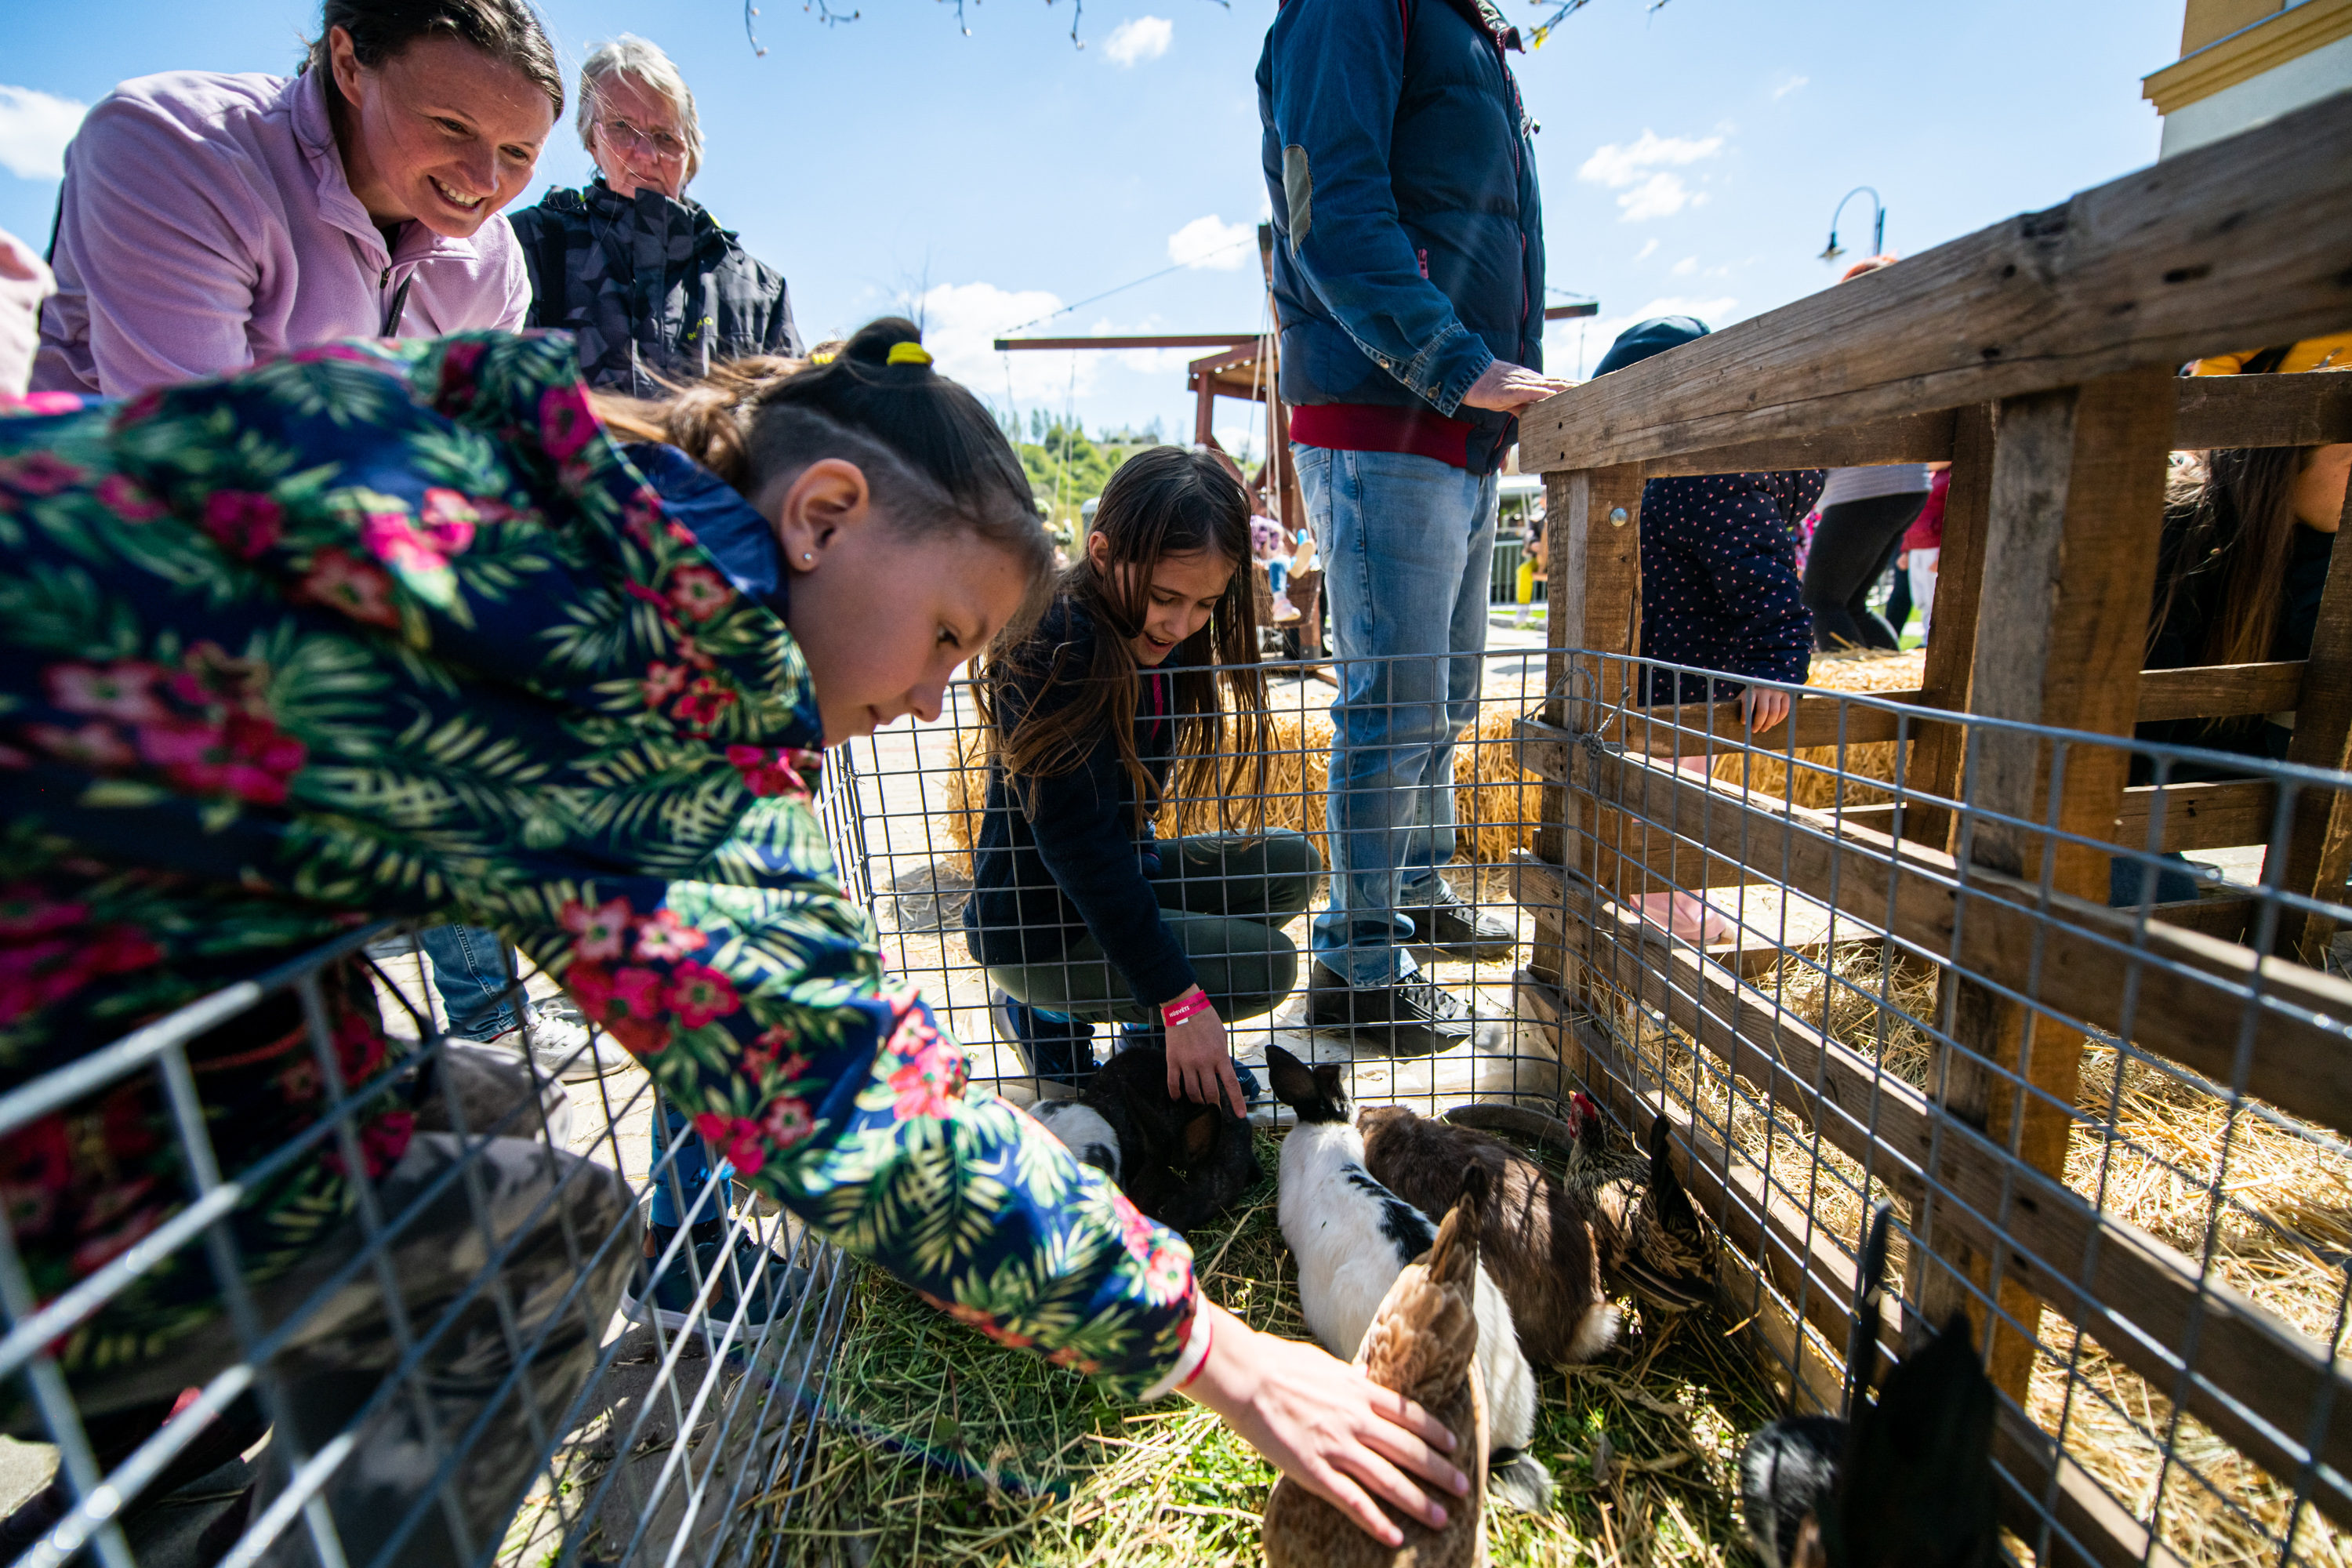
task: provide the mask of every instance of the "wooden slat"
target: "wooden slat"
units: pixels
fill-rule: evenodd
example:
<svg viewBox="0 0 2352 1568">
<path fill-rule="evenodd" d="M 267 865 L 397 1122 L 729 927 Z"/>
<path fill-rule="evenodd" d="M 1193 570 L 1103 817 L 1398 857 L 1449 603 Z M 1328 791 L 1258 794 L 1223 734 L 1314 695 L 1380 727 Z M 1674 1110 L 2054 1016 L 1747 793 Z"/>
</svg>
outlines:
<svg viewBox="0 0 2352 1568">
<path fill-rule="evenodd" d="M 2118 372 L 2341 330 L 2352 310 L 2352 99 L 2341 94 L 2077 195 L 2063 206 L 2016 217 L 1592 381 L 1527 411 L 1521 425 L 1521 467 L 1530 471 L 1608 466 L 1895 419 L 2075 384 Z"/>
<path fill-rule="evenodd" d="M 2182 447 L 2300 446 L 2352 441 L 2352 374 L 2318 373 L 2300 375 L 2178 377 L 2176 444 Z M 1843 428 L 1790 435 L 1765 441 L 1654 457 L 1643 462 L 1646 479 L 1731 472 L 1953 460 L 1956 454 L 1955 409 L 1945 409 Z"/>
<path fill-rule="evenodd" d="M 2246 942 L 2261 904 L 2259 899 L 2252 895 L 2210 898 L 2153 905 L 2149 918 L 2184 929 L 2194 931 L 2217 940 L 2235 943 Z"/>
<path fill-rule="evenodd" d="M 1776 752 L 1793 745 L 1800 749 L 1895 741 L 1906 715 L 1855 701 L 1844 696 L 1806 694 L 1795 700 L 1790 720 L 1750 734 L 1744 729 L 1739 702 L 1668 704 L 1603 714 L 1597 732 L 1605 743 L 1621 743 L 1650 756 L 1700 755 L 1750 747 Z M 1921 696 L 1916 690 L 1869 694 L 1874 701 L 1908 703 Z M 1912 733 L 1920 733 L 1923 726 L 1914 719 Z"/>
<path fill-rule="evenodd" d="M 1653 458 L 1643 463 L 1645 478 L 1948 460 L 1951 454 L 1953 415 L 1948 408 L 1872 424 L 1806 434 L 1793 434 L 1761 442 Z"/>
<path fill-rule="evenodd" d="M 2175 442 L 2183 448 L 2302 446 L 2352 441 L 2352 374 L 2338 373 L 2180 377 Z"/>
<path fill-rule="evenodd" d="M 2179 851 L 2268 844 L 2275 824 L 2277 786 L 2266 780 L 2136 786 L 2126 789 L 2113 836 L 2116 844 L 2135 849 L 2147 848 L 2150 818 L 2160 804 L 2163 811 L 2161 850 Z"/>
<path fill-rule="evenodd" d="M 1974 405 L 1956 412 L 1951 474 L 1933 605 L 1932 627 L 1924 660 L 1923 702 L 1950 711 L 1968 710 L 1979 622 L 1994 452 L 1993 407 Z M 1919 791 L 1937 798 L 1958 800 L 1966 761 L 1965 740 L 1958 728 L 1931 726 L 1916 744 L 1908 773 Z M 1904 836 L 1937 848 L 1951 849 L 1956 842 L 1954 813 L 1931 805 L 1914 816 L 1906 812 Z"/>
<path fill-rule="evenodd" d="M 2290 762 L 2341 772 L 2352 768 L 2352 561 L 2341 548 L 2335 552 L 2323 594 L 2288 752 Z M 2352 873 L 2352 790 L 2305 789 L 2297 797 L 2281 886 L 2340 906 L 2347 899 L 2347 877 Z M 2298 911 L 2282 922 L 2281 947 L 2313 964 L 2324 963 L 2339 924 L 2331 914 Z M 2352 490 L 2343 503 L 2343 520 L 2352 521 Z"/>
<path fill-rule="evenodd" d="M 2032 996 L 2054 1012 L 2110 1033 L 2121 1026 L 2126 963 L 2135 945 L 2143 952 L 2130 1035 L 2136 1045 L 2226 1086 L 2232 1081 L 2242 1021 L 2251 1005 L 2260 1024 L 2249 1044 L 2245 1091 L 2305 1120 L 2352 1132 L 2352 1040 L 2326 1019 L 2352 1019 L 2352 983 L 2160 922 L 2139 933 L 2134 914 L 2054 894 L 2045 915 L 2034 884 L 1976 870 L 1962 884 L 1952 857 L 1848 823 L 1841 833 L 1828 816 L 1706 783 L 1678 770 L 1629 755 L 1570 748 L 1568 783 L 1694 845 L 1768 868 L 1798 891 L 1895 933 L 1935 962 L 1957 964 Z"/>
<path fill-rule="evenodd" d="M 2231 717 L 2292 710 L 2296 707 L 2307 667 L 2304 660 L 2142 671 L 2137 716 L 2141 721 Z"/>
<path fill-rule="evenodd" d="M 1745 1078 L 1805 1101 L 1823 1138 L 1871 1167 L 1915 1203 L 1930 1184 L 1944 1194 L 1940 1223 L 1962 1229 L 1976 1248 L 1999 1255 L 2005 1282 L 2052 1306 L 2155 1387 L 2170 1393 L 2194 1337 L 2187 1408 L 2283 1481 L 2294 1481 L 2324 1388 L 2333 1382 L 2333 1396 L 2315 1451 L 2339 1479 L 2316 1483 L 2314 1504 L 2333 1519 L 2352 1527 L 2352 1493 L 2342 1482 L 2352 1458 L 2352 1375 L 2326 1350 L 2217 1278 L 2200 1282 L 2197 1263 L 2131 1226 L 2100 1215 L 2068 1187 L 2022 1163 L 1912 1089 L 1790 1017 L 1769 999 L 1716 972 L 1711 1006 L 1698 1007 L 1688 986 L 1644 996 Z M 1720 1192 L 1738 1192 L 1768 1223 L 1774 1206 L 1759 1170 L 1727 1159 L 1704 1133 L 1686 1133 Z M 1844 1342 L 1852 1279 L 1819 1268 L 1808 1314 L 1834 1345 Z M 1549 1025 L 1571 1023 L 1557 993 L 1522 974 L 1522 1012 Z M 1790 1299 L 1801 1295 L 1784 1265 L 1804 1255 L 1811 1232 L 1797 1215 L 1780 1242 L 1773 1276 Z M 1587 1064 L 1629 1072 L 1610 1037 L 1586 1022 L 1575 1030 Z M 1690 978 L 1701 966 L 1686 949 L 1669 963 L 1677 978 Z M 1745 995 L 1739 1027 L 1727 1027 L 1723 995 Z M 1806 1080 L 1818 1071 L 1829 1093 L 1814 1101 Z M 1658 1085 L 1636 1086 L 1643 1101 L 1658 1106 Z M 1778 1050 L 1781 1069 L 1759 1069 Z M 1689 1122 L 1672 1101 L 1666 1114 Z"/>
</svg>

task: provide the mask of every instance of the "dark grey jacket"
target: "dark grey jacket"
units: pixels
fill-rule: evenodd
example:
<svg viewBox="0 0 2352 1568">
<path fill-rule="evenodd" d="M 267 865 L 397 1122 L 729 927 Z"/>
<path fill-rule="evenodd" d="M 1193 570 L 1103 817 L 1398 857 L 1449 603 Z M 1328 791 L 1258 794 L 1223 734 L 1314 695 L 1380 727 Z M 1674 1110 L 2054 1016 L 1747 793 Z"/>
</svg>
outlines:
<svg viewBox="0 0 2352 1568">
<path fill-rule="evenodd" d="M 510 216 L 529 268 L 533 298 L 527 325 L 572 331 L 583 374 L 593 387 L 647 396 L 662 394 L 656 374 L 676 381 L 698 378 L 715 362 L 753 354 L 802 353 L 783 277 L 754 258 L 698 204 L 641 188 L 632 199 L 619 196 L 600 177 L 579 190 L 551 190 L 539 205 Z"/>
</svg>

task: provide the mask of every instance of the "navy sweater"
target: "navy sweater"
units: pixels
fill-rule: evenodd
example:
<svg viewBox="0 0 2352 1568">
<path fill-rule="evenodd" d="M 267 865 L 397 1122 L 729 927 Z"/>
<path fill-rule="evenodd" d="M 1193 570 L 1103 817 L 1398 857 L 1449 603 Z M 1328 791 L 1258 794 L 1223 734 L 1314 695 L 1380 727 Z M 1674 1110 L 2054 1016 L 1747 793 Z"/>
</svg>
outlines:
<svg viewBox="0 0 2352 1568">
<path fill-rule="evenodd" d="M 1794 567 L 1794 526 L 1814 504 L 1826 479 L 1823 469 L 1769 473 L 1752 472 L 1663 479 L 1646 484 L 1641 503 L 1642 653 L 1644 658 L 1764 679 L 1801 683 L 1809 673 L 1812 627 Z M 1645 702 L 1700 701 L 1737 695 L 1741 684 L 1659 673 Z"/>
<path fill-rule="evenodd" d="M 1024 779 L 1016 795 L 1003 770 L 992 764 L 973 861 L 975 891 L 966 906 L 965 921 L 972 956 L 983 965 L 1007 967 L 1059 962 L 1082 936 L 1091 933 L 1147 1010 L 1172 1000 L 1196 983 L 1183 949 L 1160 917 L 1160 900 L 1150 878 L 1159 864 L 1146 806 L 1138 828 L 1135 783 L 1120 761 L 1114 737 L 1106 731 L 1076 769 L 1042 779 Z M 1047 713 L 1075 700 L 1092 662 L 1097 628 L 1087 613 L 1066 599 L 1059 601 L 1015 657 L 1017 674 L 1000 695 L 1002 722 L 1013 727 L 1038 698 L 1057 661 L 1064 676 L 1044 698 Z M 1137 705 L 1135 745 L 1158 800 L 1172 766 L 1175 723 L 1152 712 L 1155 684 L 1165 710 L 1170 685 L 1165 667 L 1146 673 Z"/>
</svg>

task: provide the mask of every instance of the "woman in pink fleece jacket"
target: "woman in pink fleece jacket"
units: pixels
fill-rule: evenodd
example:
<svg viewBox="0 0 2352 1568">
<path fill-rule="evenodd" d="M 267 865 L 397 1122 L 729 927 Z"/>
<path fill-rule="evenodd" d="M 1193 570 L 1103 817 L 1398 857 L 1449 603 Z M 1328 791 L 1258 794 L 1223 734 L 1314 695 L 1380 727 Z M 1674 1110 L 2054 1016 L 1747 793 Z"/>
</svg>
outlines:
<svg viewBox="0 0 2352 1568">
<path fill-rule="evenodd" d="M 501 209 L 521 193 L 564 99 L 551 45 L 524 0 L 328 0 L 305 69 L 292 79 L 257 74 L 169 73 L 129 80 L 98 103 L 70 146 L 54 258 L 58 291 L 44 311 L 34 388 L 127 397 L 154 386 L 240 370 L 261 357 L 348 336 L 436 336 L 471 329 L 520 327 L 530 302 L 526 267 Z"/>
</svg>

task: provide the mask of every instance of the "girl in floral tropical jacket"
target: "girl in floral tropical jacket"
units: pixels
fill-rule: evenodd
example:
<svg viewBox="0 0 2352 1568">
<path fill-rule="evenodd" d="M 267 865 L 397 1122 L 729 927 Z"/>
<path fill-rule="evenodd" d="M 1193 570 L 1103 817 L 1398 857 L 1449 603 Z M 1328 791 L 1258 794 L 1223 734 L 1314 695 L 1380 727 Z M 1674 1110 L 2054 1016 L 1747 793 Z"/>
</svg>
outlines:
<svg viewBox="0 0 2352 1568">
<path fill-rule="evenodd" d="M 614 419 L 623 431 L 675 444 L 616 445 L 558 336 L 330 346 L 114 405 L 0 418 L 0 1092 L 71 1062 L 141 1024 L 376 917 L 455 918 L 501 931 L 634 1053 L 737 1173 L 970 1324 L 1132 1392 L 1181 1386 L 1381 1538 L 1398 1536 L 1367 1495 L 1442 1518 L 1408 1473 L 1465 1490 L 1433 1420 L 1312 1348 L 1256 1334 L 1199 1294 L 1188 1251 L 1011 1105 L 965 1087 L 963 1056 L 918 998 L 886 981 L 866 914 L 845 896 L 807 796 L 820 746 L 939 706 L 949 676 L 1044 590 L 1051 557 L 1017 463 L 979 401 L 933 373 L 908 322 L 877 321 L 824 368 L 712 385 Z M 189 1195 L 161 1095 L 136 1079 L 0 1139 L 0 1203 L 40 1296 L 50 1300 L 184 1208 Z M 207 1035 L 189 1048 L 224 1172 L 234 1174 L 310 1126 L 327 1100 L 299 1024 Z M 204 1262 L 183 1248 L 58 1345 L 65 1373 L 169 1352 L 177 1334 L 220 1309 Z M 352 1210 L 352 1173 L 331 1153 L 257 1172 L 235 1227 L 248 1279 L 283 1272 Z M 323 995 L 347 1084 L 396 1066 L 365 980 L 331 970 Z M 384 1096 L 359 1141 L 372 1177 L 402 1158 L 412 1118 Z"/>
</svg>

